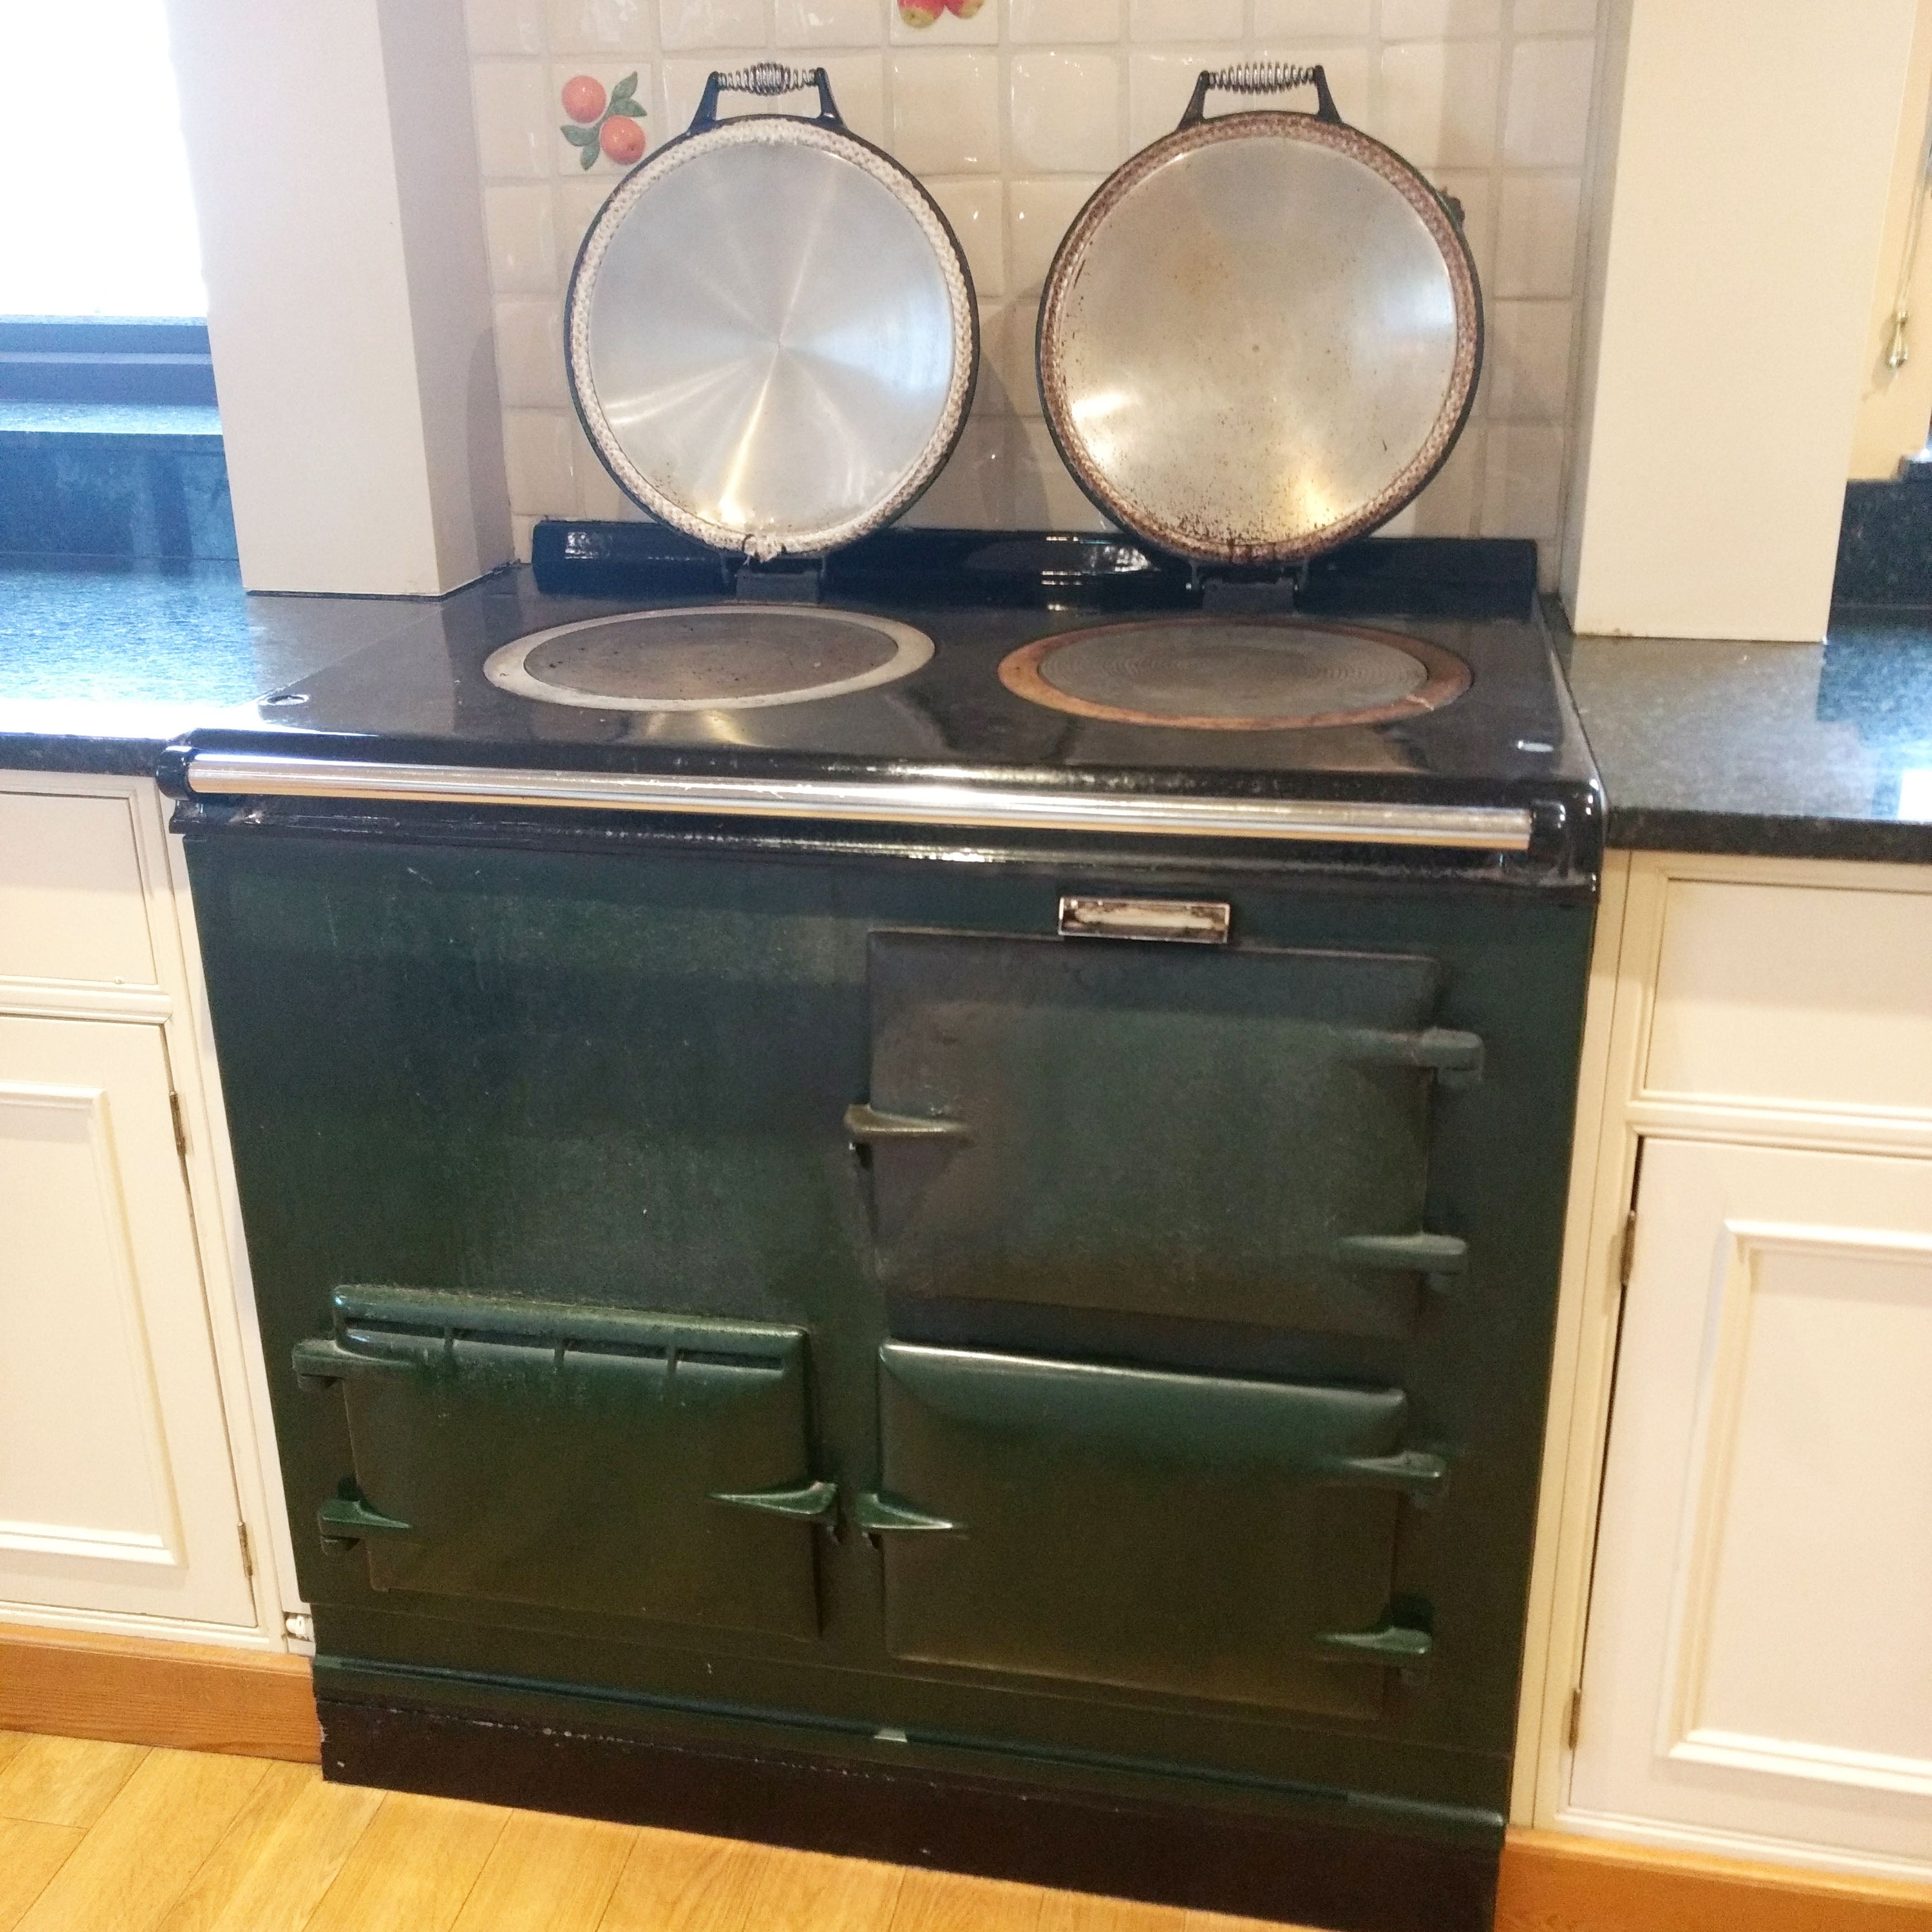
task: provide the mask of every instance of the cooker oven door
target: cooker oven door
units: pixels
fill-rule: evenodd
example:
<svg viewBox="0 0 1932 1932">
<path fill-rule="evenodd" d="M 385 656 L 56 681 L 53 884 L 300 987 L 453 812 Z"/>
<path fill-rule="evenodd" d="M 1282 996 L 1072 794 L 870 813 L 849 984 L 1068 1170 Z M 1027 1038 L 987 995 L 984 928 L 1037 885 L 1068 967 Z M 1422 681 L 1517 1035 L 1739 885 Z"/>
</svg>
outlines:
<svg viewBox="0 0 1932 1932">
<path fill-rule="evenodd" d="M 1168 1372 L 890 1342 L 881 1348 L 882 1487 L 858 1502 L 855 1516 L 883 1548 L 888 1649 L 896 1658 L 1360 1719 L 1379 1714 L 1388 1668 L 1424 1668 L 1431 1646 L 1426 1609 L 1390 1594 L 1399 1521 L 1407 1498 L 1425 1501 L 1445 1480 L 1441 1459 L 1402 1448 L 1406 1399 L 1397 1389 L 1307 1385 Z"/>
<path fill-rule="evenodd" d="M 1464 1265 L 1464 1243 L 1424 1223 L 1433 1086 L 1478 1078 L 1483 1045 L 1475 1036 L 1432 1025 L 1439 969 L 1426 957 L 882 931 L 871 935 L 871 1090 L 846 1120 L 871 1166 L 878 1265 L 888 1292 L 1201 1318 L 1393 1337 L 1412 1330 L 1426 1282 L 1442 1285 Z"/>
<path fill-rule="evenodd" d="M 794 1328 L 592 1307 L 374 1288 L 344 1288 L 334 1297 L 334 1333 L 298 1345 L 294 1366 L 304 1388 L 338 1391 L 346 1404 L 354 1466 L 335 1496 L 320 1500 L 317 1523 L 327 1546 L 363 1549 L 370 1587 L 813 1637 L 818 1630 L 814 1526 L 832 1521 L 837 1492 L 809 1475 L 804 1334 Z"/>
</svg>

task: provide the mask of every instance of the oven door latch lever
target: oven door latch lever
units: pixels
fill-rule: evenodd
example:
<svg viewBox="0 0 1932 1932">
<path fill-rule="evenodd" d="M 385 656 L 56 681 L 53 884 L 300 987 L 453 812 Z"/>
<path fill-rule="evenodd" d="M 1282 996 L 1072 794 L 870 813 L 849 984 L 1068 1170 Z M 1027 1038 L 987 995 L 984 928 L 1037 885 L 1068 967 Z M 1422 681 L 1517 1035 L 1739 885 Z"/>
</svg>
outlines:
<svg viewBox="0 0 1932 1932">
<path fill-rule="evenodd" d="M 707 1499 L 718 1504 L 770 1513 L 800 1523 L 829 1526 L 836 1518 L 839 1492 L 836 1483 L 822 1480 L 745 1492 L 712 1492 Z"/>
<path fill-rule="evenodd" d="M 1333 1480 L 1349 1486 L 1396 1490 L 1419 1507 L 1424 1507 L 1441 1493 L 1448 1475 L 1448 1466 L 1444 1458 L 1425 1450 L 1402 1450 L 1387 1455 L 1338 1458 L 1326 1470 Z"/>
<path fill-rule="evenodd" d="M 1447 1292 L 1468 1266 L 1468 1244 L 1460 1237 L 1424 1232 L 1403 1234 L 1367 1234 L 1344 1237 L 1336 1244 L 1335 1258 L 1345 1266 L 1424 1274 L 1432 1291 Z"/>
<path fill-rule="evenodd" d="M 1425 1669 L 1432 1651 L 1432 1638 L 1429 1631 L 1391 1623 L 1373 1630 L 1322 1633 L 1315 1640 L 1336 1661 L 1354 1660 L 1400 1668 L 1406 1676 Z"/>
<path fill-rule="evenodd" d="M 311 1392 L 326 1390 L 350 1376 L 408 1376 L 416 1372 L 418 1365 L 406 1358 L 364 1354 L 348 1349 L 332 1337 L 308 1338 L 296 1345 L 291 1357 L 298 1388 Z"/>
<path fill-rule="evenodd" d="M 849 1138 L 856 1147 L 882 1142 L 970 1142 L 973 1131 L 966 1123 L 940 1117 L 895 1114 L 877 1109 L 866 1101 L 848 1106 L 842 1118 Z"/>
<path fill-rule="evenodd" d="M 1361 1060 L 1421 1068 L 1434 1073 L 1439 1085 L 1450 1089 L 1471 1087 L 1480 1083 L 1484 1070 L 1485 1046 L 1480 1036 L 1463 1030 L 1432 1026 L 1415 1032 L 1366 1032 L 1358 1036 L 1357 1050 L 1351 1057 Z"/>
<path fill-rule="evenodd" d="M 939 1532 L 958 1530 L 964 1526 L 926 1512 L 884 1492 L 863 1493 L 856 1498 L 852 1513 L 854 1525 L 867 1534 L 907 1532 Z"/>
<path fill-rule="evenodd" d="M 317 1520 L 323 1550 L 331 1553 L 344 1553 L 369 1535 L 409 1536 L 416 1534 L 412 1524 L 376 1511 L 358 1498 L 337 1496 L 324 1502 L 317 1510 Z"/>
</svg>

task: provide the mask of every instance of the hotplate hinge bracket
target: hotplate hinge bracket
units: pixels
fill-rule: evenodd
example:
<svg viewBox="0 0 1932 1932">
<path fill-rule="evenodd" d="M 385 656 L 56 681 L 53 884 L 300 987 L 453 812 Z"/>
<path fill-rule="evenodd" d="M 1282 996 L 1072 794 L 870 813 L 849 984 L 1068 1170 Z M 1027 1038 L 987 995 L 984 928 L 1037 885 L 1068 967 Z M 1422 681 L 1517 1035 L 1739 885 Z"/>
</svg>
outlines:
<svg viewBox="0 0 1932 1932">
<path fill-rule="evenodd" d="M 770 563 L 759 563 L 748 559 L 738 566 L 734 581 L 734 595 L 741 601 L 789 604 L 817 604 L 823 600 L 823 559 L 790 557 L 778 559 Z"/>
<path fill-rule="evenodd" d="M 1200 593 L 1202 611 L 1211 615 L 1288 615 L 1295 611 L 1307 586 L 1310 566 L 1304 561 L 1283 574 L 1246 578 L 1204 573 L 1198 564 L 1191 566 L 1190 584 Z"/>
</svg>

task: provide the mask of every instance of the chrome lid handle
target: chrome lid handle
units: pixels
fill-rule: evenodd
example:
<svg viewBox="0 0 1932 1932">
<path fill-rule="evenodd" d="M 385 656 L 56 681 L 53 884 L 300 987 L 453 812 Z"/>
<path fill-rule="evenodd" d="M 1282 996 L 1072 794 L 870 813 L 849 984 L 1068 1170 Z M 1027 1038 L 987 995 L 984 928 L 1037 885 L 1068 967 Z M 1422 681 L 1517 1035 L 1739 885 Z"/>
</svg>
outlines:
<svg viewBox="0 0 1932 1932">
<path fill-rule="evenodd" d="M 1336 108 L 1322 67 L 1268 62 L 1246 62 L 1220 69 L 1203 70 L 1198 77 L 1192 97 L 1178 127 L 1184 130 L 1204 120 L 1206 95 L 1211 90 L 1248 94 L 1274 93 L 1312 86 L 1317 94 L 1316 118 L 1337 125 L 1345 124 Z"/>
<path fill-rule="evenodd" d="M 800 116 L 842 131 L 846 128 L 834 101 L 826 70 L 822 67 L 806 69 L 773 61 L 761 61 L 740 70 L 712 71 L 707 80 L 698 108 L 687 132 L 695 134 L 710 129 L 718 123 L 717 102 L 721 92 L 741 92 L 767 98 L 816 87 L 820 105 L 816 116 Z"/>
</svg>

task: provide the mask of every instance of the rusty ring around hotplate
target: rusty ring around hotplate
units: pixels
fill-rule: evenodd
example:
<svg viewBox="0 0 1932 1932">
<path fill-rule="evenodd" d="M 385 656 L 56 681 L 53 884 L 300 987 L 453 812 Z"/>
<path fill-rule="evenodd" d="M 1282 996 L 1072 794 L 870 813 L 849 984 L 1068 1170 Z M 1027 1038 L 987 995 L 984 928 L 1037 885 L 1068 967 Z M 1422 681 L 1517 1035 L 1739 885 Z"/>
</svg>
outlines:
<svg viewBox="0 0 1932 1932">
<path fill-rule="evenodd" d="M 1422 664 L 1430 675 L 1418 689 L 1388 704 L 1304 716 L 1274 718 L 1168 716 L 1105 705 L 1065 692 L 1047 681 L 1040 668 L 1045 658 L 1063 646 L 1114 632 L 1130 632 L 1144 627 L 1139 622 L 1092 627 L 1040 638 L 1009 654 L 998 666 L 998 677 L 1008 690 L 1028 701 L 1070 714 L 1104 722 L 1178 729 L 1252 731 L 1357 726 L 1394 722 L 1440 709 L 1467 690 L 1473 679 L 1469 666 L 1456 654 L 1426 640 L 1358 626 L 1324 622 L 1318 626 L 1282 620 L 1213 618 L 1196 616 L 1170 621 L 1267 631 L 1313 630 L 1362 638 L 1404 652 Z"/>
</svg>

